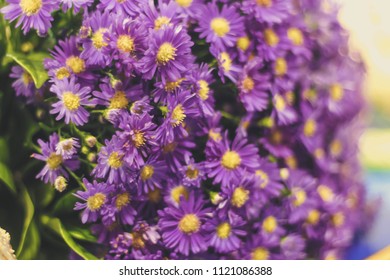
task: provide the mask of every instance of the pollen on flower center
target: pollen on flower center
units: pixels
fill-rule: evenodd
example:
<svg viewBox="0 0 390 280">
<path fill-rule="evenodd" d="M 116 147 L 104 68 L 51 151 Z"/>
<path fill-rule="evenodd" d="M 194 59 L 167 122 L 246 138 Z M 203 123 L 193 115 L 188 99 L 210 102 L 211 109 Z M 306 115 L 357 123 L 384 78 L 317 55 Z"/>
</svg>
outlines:
<svg viewBox="0 0 390 280">
<path fill-rule="evenodd" d="M 189 196 L 188 190 L 183 186 L 181 184 L 180 186 L 174 187 L 171 191 L 171 197 L 174 202 L 178 203 L 180 202 L 180 198 L 183 197 L 186 199 L 184 200 L 188 200 Z"/>
<path fill-rule="evenodd" d="M 147 181 L 148 180 L 153 176 L 154 172 L 154 167 L 150 165 L 146 165 L 142 168 L 141 173 L 141 178 L 143 181 Z"/>
<path fill-rule="evenodd" d="M 161 65 L 165 65 L 170 61 L 175 59 L 177 50 L 171 43 L 167 42 L 164 42 L 160 47 L 157 54 L 157 62 Z"/>
<path fill-rule="evenodd" d="M 175 151 L 176 147 L 177 147 L 177 143 L 175 142 L 171 142 L 173 143 L 170 143 L 164 146 L 163 149 L 163 153 L 165 154 L 170 153 L 174 151 Z"/>
<path fill-rule="evenodd" d="M 308 119 L 305 124 L 304 127 L 304 135 L 307 137 L 312 137 L 316 133 L 317 127 L 316 121 L 312 119 Z"/>
<path fill-rule="evenodd" d="M 250 40 L 248 36 L 242 36 L 244 37 L 240 37 L 237 41 L 237 47 L 243 51 L 245 51 L 249 48 L 250 44 Z"/>
<path fill-rule="evenodd" d="M 87 206 L 91 211 L 95 211 L 100 209 L 105 202 L 106 200 L 106 196 L 102 193 L 96 193 L 95 195 L 91 196 L 87 199 Z"/>
<path fill-rule="evenodd" d="M 231 202 L 232 205 L 238 208 L 240 208 L 248 201 L 250 192 L 243 187 L 239 187 L 235 189 L 232 195 Z"/>
<path fill-rule="evenodd" d="M 276 218 L 272 216 L 268 216 L 263 222 L 262 226 L 265 231 L 269 233 L 273 233 L 276 229 L 278 225 Z"/>
<path fill-rule="evenodd" d="M 135 147 L 138 148 L 139 148 L 146 144 L 145 143 L 144 133 L 140 131 L 135 131 L 134 135 L 133 136 L 132 141 Z"/>
<path fill-rule="evenodd" d="M 186 115 L 183 106 L 180 104 L 176 106 L 172 112 L 171 119 L 172 117 L 173 123 L 172 121 L 172 126 L 175 127 L 181 124 L 182 124 L 186 117 Z"/>
<path fill-rule="evenodd" d="M 114 95 L 110 100 L 109 110 L 110 109 L 123 109 L 127 107 L 129 103 L 129 102 L 126 96 L 125 92 L 121 91 L 116 91 Z"/>
<path fill-rule="evenodd" d="M 314 209 L 315 210 L 311 210 L 308 215 L 306 219 L 307 223 L 312 224 L 310 225 L 314 225 L 318 223 L 320 216 L 320 212 L 318 210 Z"/>
<path fill-rule="evenodd" d="M 92 36 L 92 40 L 91 38 L 94 47 L 99 50 L 104 47 L 108 45 L 106 41 L 105 43 L 104 37 L 104 33 L 107 32 L 108 29 L 106 28 L 99 28 Z"/>
<path fill-rule="evenodd" d="M 186 78 L 182 78 L 175 81 L 168 81 L 165 86 L 165 90 L 168 92 L 172 92 L 178 88 L 179 88 L 181 84 L 185 79 Z"/>
<path fill-rule="evenodd" d="M 199 80 L 198 83 L 199 89 L 198 93 L 199 97 L 203 100 L 207 100 L 208 99 L 210 90 L 209 85 L 206 80 Z"/>
<path fill-rule="evenodd" d="M 331 99 L 337 102 L 341 100 L 342 100 L 343 96 L 344 96 L 344 92 L 343 87 L 339 84 L 335 84 L 330 87 L 330 95 Z"/>
<path fill-rule="evenodd" d="M 281 95 L 277 94 L 274 97 L 274 102 L 276 110 L 280 112 L 284 110 L 286 108 L 286 104 L 284 99 L 283 99 Z"/>
<path fill-rule="evenodd" d="M 248 76 L 243 80 L 242 85 L 243 89 L 246 91 L 252 91 L 254 89 L 255 83 L 254 85 L 254 80 L 250 77 Z"/>
<path fill-rule="evenodd" d="M 294 191 L 295 199 L 293 200 L 293 204 L 295 207 L 299 207 L 300 206 L 306 201 L 307 197 L 306 192 L 303 190 L 298 188 L 298 189 Z"/>
<path fill-rule="evenodd" d="M 332 222 L 335 227 L 339 227 L 343 225 L 345 221 L 345 216 L 342 212 L 339 212 L 335 213 L 332 217 Z"/>
<path fill-rule="evenodd" d="M 331 155 L 335 157 L 340 155 L 343 149 L 342 142 L 340 140 L 336 139 L 332 141 L 330 145 L 330 151 Z"/>
<path fill-rule="evenodd" d="M 200 222 L 198 217 L 194 214 L 186 214 L 179 222 L 178 227 L 180 231 L 186 234 L 190 234 L 195 233 L 200 229 Z"/>
<path fill-rule="evenodd" d="M 28 16 L 30 16 L 38 13 L 42 7 L 42 0 L 21 0 L 19 4 L 24 14 L 25 14 Z"/>
<path fill-rule="evenodd" d="M 229 72 L 230 72 L 232 65 L 232 60 L 227 52 L 223 52 L 220 54 L 221 58 L 221 63 L 224 70 L 224 71 Z"/>
<path fill-rule="evenodd" d="M 56 70 L 56 74 L 55 74 L 57 79 L 61 80 L 65 78 L 67 78 L 71 75 L 70 74 L 67 68 L 66 67 L 62 67 Z"/>
<path fill-rule="evenodd" d="M 261 247 L 257 247 L 257 248 L 253 250 L 252 255 L 251 253 L 252 260 L 267 260 L 269 257 L 269 251 L 265 248 Z"/>
<path fill-rule="evenodd" d="M 225 239 L 229 237 L 231 233 L 231 227 L 229 223 L 225 222 L 217 226 L 216 232 L 218 237 L 221 239 Z"/>
<path fill-rule="evenodd" d="M 230 26 L 229 21 L 222 17 L 217 17 L 212 20 L 210 24 L 211 29 L 213 30 L 216 35 L 220 37 L 224 37 L 230 30 Z"/>
<path fill-rule="evenodd" d="M 115 204 L 116 208 L 119 210 L 123 209 L 122 208 L 130 203 L 130 197 L 129 193 L 125 192 L 125 193 L 120 194 L 116 197 Z"/>
<path fill-rule="evenodd" d="M 317 191 L 319 195 L 324 202 L 330 202 L 334 199 L 334 195 L 333 191 L 329 187 L 324 185 L 320 185 L 317 189 Z"/>
<path fill-rule="evenodd" d="M 283 76 L 287 73 L 288 67 L 286 60 L 283 58 L 277 58 L 275 62 L 275 74 L 278 76 Z"/>
<path fill-rule="evenodd" d="M 29 73 L 25 72 L 23 72 L 22 76 L 22 80 L 24 85 L 27 86 L 33 81 L 31 75 Z"/>
<path fill-rule="evenodd" d="M 130 53 L 134 51 L 134 39 L 129 36 L 130 35 L 120 35 L 117 40 L 117 48 L 123 52 L 128 53 Z"/>
<path fill-rule="evenodd" d="M 303 45 L 304 41 L 304 38 L 302 32 L 297 28 L 289 28 L 287 32 L 287 35 L 290 40 L 291 40 L 294 45 L 299 46 Z"/>
<path fill-rule="evenodd" d="M 108 160 L 108 164 L 111 168 L 116 169 L 120 168 L 122 166 L 123 162 L 122 160 L 123 156 L 119 155 L 118 152 L 112 152 L 109 157 Z"/>
<path fill-rule="evenodd" d="M 197 168 L 190 166 L 189 166 L 186 171 L 186 176 L 190 179 L 194 179 L 198 178 L 199 174 L 199 170 Z"/>
<path fill-rule="evenodd" d="M 184 8 L 187 8 L 192 4 L 193 0 L 176 0 L 176 3 L 180 6 Z"/>
<path fill-rule="evenodd" d="M 241 158 L 239 154 L 237 152 L 228 150 L 229 151 L 226 151 L 222 158 L 221 165 L 227 169 L 232 170 L 236 169 L 241 163 Z"/>
<path fill-rule="evenodd" d="M 68 58 L 67 57 L 66 64 L 75 74 L 77 74 L 81 73 L 85 71 L 85 64 L 84 60 L 77 56 L 72 56 Z"/>
<path fill-rule="evenodd" d="M 54 170 L 58 169 L 61 164 L 62 164 L 63 160 L 62 156 L 55 153 L 51 153 L 47 160 L 47 166 L 48 166 L 50 170 Z"/>
<path fill-rule="evenodd" d="M 279 38 L 277 34 L 273 31 L 274 30 L 269 28 L 265 30 L 263 34 L 264 34 L 264 37 L 265 41 L 269 46 L 274 47 L 279 43 Z"/>
<path fill-rule="evenodd" d="M 268 174 L 261 170 L 257 170 L 255 173 L 255 174 L 258 178 L 259 176 L 262 181 L 260 185 L 260 188 L 265 189 L 269 182 L 269 178 Z"/>
<path fill-rule="evenodd" d="M 141 234 L 137 232 L 133 232 L 132 234 L 131 232 L 132 240 L 132 247 L 136 249 L 141 249 L 145 247 L 145 241 L 142 235 L 143 234 Z"/>
<path fill-rule="evenodd" d="M 77 95 L 71 92 L 65 92 L 62 97 L 65 108 L 69 110 L 70 111 L 76 111 L 80 106 L 80 97 Z"/>
<path fill-rule="evenodd" d="M 154 29 L 157 30 L 161 29 L 162 26 L 170 24 L 170 19 L 168 17 L 162 16 L 160 17 L 159 17 L 155 20 L 154 25 L 155 25 Z"/>
<path fill-rule="evenodd" d="M 266 7 L 268 8 L 272 6 L 272 0 L 256 0 L 256 2 L 259 6 Z"/>
<path fill-rule="evenodd" d="M 161 199 L 161 190 L 159 189 L 155 189 L 155 190 L 148 192 L 148 194 L 147 195 L 149 200 L 154 203 L 158 203 Z"/>
</svg>

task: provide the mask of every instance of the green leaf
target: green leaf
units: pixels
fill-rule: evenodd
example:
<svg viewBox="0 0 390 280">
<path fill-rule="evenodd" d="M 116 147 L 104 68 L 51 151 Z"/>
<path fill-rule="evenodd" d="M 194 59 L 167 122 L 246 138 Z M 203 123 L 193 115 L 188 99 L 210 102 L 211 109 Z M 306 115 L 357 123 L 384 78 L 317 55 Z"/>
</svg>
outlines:
<svg viewBox="0 0 390 280">
<path fill-rule="evenodd" d="M 35 210 L 31 198 L 26 188 L 24 186 L 21 191 L 21 202 L 22 204 L 25 208 L 25 215 L 21 237 L 19 243 L 18 249 L 16 250 L 16 254 L 17 258 L 24 253 L 24 247 L 28 248 L 30 246 L 27 241 L 27 235 Z"/>
<path fill-rule="evenodd" d="M 2 181 L 9 189 L 13 194 L 16 194 L 16 189 L 11 171 L 9 169 L 6 165 L 1 162 L 0 163 L 0 182 Z"/>
<path fill-rule="evenodd" d="M 0 162 L 8 162 L 9 158 L 9 149 L 8 144 L 5 138 L 4 137 L 0 137 Z"/>
<path fill-rule="evenodd" d="M 40 236 L 38 228 L 35 222 L 33 221 L 32 220 L 28 229 L 25 239 L 24 246 L 22 250 L 18 256 L 18 259 L 23 260 L 30 260 L 35 259 L 39 251 L 40 245 Z"/>
<path fill-rule="evenodd" d="M 69 233 L 72 237 L 81 241 L 91 242 L 92 243 L 96 243 L 97 241 L 96 236 L 93 235 L 89 229 L 76 227 L 72 226 L 67 226 L 68 231 Z"/>
<path fill-rule="evenodd" d="M 67 193 L 59 199 L 55 205 L 54 205 L 52 213 L 57 216 L 61 214 L 65 214 L 72 213 L 76 202 L 78 201 L 78 198 L 74 196 L 74 194 L 78 189 L 74 190 L 76 191 L 72 191 Z"/>
<path fill-rule="evenodd" d="M 80 256 L 86 260 L 98 260 L 98 258 L 89 252 L 87 250 L 77 243 L 75 241 L 72 236 L 67 229 L 66 229 L 58 218 L 51 218 L 47 216 L 43 216 L 42 219 L 42 223 L 47 226 L 52 230 L 62 237 L 66 244 L 75 252 Z"/>
<path fill-rule="evenodd" d="M 16 62 L 28 72 L 31 76 L 37 88 L 41 88 L 48 78 L 47 72 L 44 68 L 43 64 L 43 60 L 49 56 L 45 53 L 33 53 L 29 55 L 26 55 L 19 53 L 12 52 L 7 54 L 6 56 L 13 59 Z"/>
</svg>

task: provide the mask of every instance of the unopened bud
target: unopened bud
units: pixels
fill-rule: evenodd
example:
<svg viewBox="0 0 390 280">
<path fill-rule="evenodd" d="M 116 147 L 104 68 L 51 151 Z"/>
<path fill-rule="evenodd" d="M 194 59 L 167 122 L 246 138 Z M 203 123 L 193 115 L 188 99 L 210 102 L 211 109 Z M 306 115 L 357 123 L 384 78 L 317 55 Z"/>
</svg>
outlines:
<svg viewBox="0 0 390 280">
<path fill-rule="evenodd" d="M 92 148 L 96 145 L 97 141 L 96 137 L 92 136 L 87 136 L 85 140 L 87 144 L 90 148 Z"/>
<path fill-rule="evenodd" d="M 60 192 L 63 192 L 67 187 L 67 182 L 66 178 L 62 177 L 64 176 L 60 176 L 56 178 L 54 185 L 56 190 Z"/>
<path fill-rule="evenodd" d="M 89 153 L 87 157 L 88 161 L 92 162 L 93 163 L 97 162 L 96 161 L 96 157 L 97 159 L 96 153 Z"/>
</svg>

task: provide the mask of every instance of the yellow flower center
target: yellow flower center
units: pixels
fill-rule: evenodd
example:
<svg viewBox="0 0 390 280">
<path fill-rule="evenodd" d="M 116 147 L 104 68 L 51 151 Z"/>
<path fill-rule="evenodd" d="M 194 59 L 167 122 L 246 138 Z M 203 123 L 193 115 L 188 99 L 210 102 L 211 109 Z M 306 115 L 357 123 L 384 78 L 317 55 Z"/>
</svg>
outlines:
<svg viewBox="0 0 390 280">
<path fill-rule="evenodd" d="M 293 105 L 293 104 L 295 101 L 295 96 L 294 92 L 290 91 L 285 94 L 287 102 L 289 103 L 287 104 Z"/>
<path fill-rule="evenodd" d="M 275 74 L 278 76 L 283 76 L 287 73 L 288 67 L 286 60 L 283 58 L 277 58 L 275 62 Z"/>
<path fill-rule="evenodd" d="M 42 7 L 42 1 L 40 0 L 21 0 L 19 5 L 22 10 L 22 12 L 28 16 L 30 16 L 38 13 Z"/>
<path fill-rule="evenodd" d="M 276 229 L 278 225 L 276 218 L 272 216 L 268 216 L 263 222 L 262 226 L 265 231 L 269 233 L 273 233 Z"/>
<path fill-rule="evenodd" d="M 211 28 L 218 37 L 224 37 L 230 30 L 230 25 L 228 21 L 224 18 L 222 17 L 219 17 L 215 18 L 211 21 L 210 26 Z"/>
<path fill-rule="evenodd" d="M 47 160 L 47 166 L 48 166 L 50 170 L 54 170 L 58 169 L 61 164 L 62 164 L 63 160 L 62 156 L 55 153 L 51 153 Z"/>
<path fill-rule="evenodd" d="M 199 97 L 203 100 L 207 100 L 208 99 L 210 90 L 209 85 L 206 80 L 199 80 L 198 83 L 199 89 L 198 93 Z"/>
<path fill-rule="evenodd" d="M 186 176 L 190 179 L 194 179 L 198 178 L 199 174 L 199 170 L 198 169 L 191 166 L 189 166 L 186 171 Z"/>
<path fill-rule="evenodd" d="M 308 119 L 305 124 L 304 127 L 304 131 L 303 131 L 305 136 L 308 137 L 313 137 L 316 132 L 317 128 L 317 126 L 316 121 L 312 119 Z"/>
<path fill-rule="evenodd" d="M 292 156 L 287 156 L 285 159 L 285 161 L 286 165 L 292 169 L 296 169 L 297 167 L 297 160 L 295 156 L 291 155 Z"/>
<path fill-rule="evenodd" d="M 129 102 L 126 96 L 125 92 L 121 91 L 117 91 L 114 95 L 110 100 L 109 110 L 110 109 L 124 109 L 128 106 Z"/>
<path fill-rule="evenodd" d="M 268 8 L 272 6 L 272 0 L 256 0 L 256 2 L 259 6 Z"/>
<path fill-rule="evenodd" d="M 315 102 L 317 99 L 317 91 L 314 89 L 307 89 L 309 90 L 305 90 L 303 94 L 304 98 L 312 102 Z"/>
<path fill-rule="evenodd" d="M 132 234 L 131 232 L 132 240 L 132 247 L 139 250 L 145 247 L 145 240 L 143 238 L 142 234 L 141 234 L 137 232 L 133 232 Z"/>
<path fill-rule="evenodd" d="M 316 225 L 318 222 L 320 218 L 320 212 L 318 210 L 314 209 L 315 210 L 311 210 L 308 214 L 307 218 L 306 219 L 307 223 L 309 223 L 311 225 Z"/>
<path fill-rule="evenodd" d="M 120 35 L 117 40 L 117 48 L 121 51 L 126 53 L 130 53 L 134 51 L 134 39 L 132 38 L 128 35 Z"/>
<path fill-rule="evenodd" d="M 64 107 L 70 111 L 76 111 L 80 106 L 80 97 L 77 95 L 71 92 L 66 92 L 64 93 L 63 94 L 63 98 L 62 96 Z"/>
<path fill-rule="evenodd" d="M 324 149 L 320 148 L 316 148 L 318 149 L 315 149 L 314 154 L 315 158 L 319 159 L 323 159 L 325 155 L 325 153 Z"/>
<path fill-rule="evenodd" d="M 126 192 L 121 194 L 120 194 L 116 197 L 115 204 L 117 209 L 120 210 L 124 207 L 130 203 L 130 194 Z"/>
<path fill-rule="evenodd" d="M 155 189 L 155 190 L 148 192 L 148 198 L 151 202 L 156 203 L 158 203 L 161 199 L 161 193 L 160 189 Z"/>
<path fill-rule="evenodd" d="M 235 189 L 232 195 L 231 202 L 232 205 L 238 208 L 240 208 L 248 201 L 250 192 L 243 187 L 239 187 Z"/>
<path fill-rule="evenodd" d="M 186 117 L 186 115 L 183 106 L 180 104 L 176 106 L 172 112 L 172 113 L 171 117 L 173 121 L 172 124 L 173 127 L 176 127 L 183 123 Z"/>
<path fill-rule="evenodd" d="M 139 148 L 146 144 L 145 143 L 144 133 L 140 131 L 135 131 L 135 133 L 132 140 L 135 147 L 138 148 Z"/>
<path fill-rule="evenodd" d="M 160 47 L 157 54 L 157 62 L 161 65 L 165 65 L 170 61 L 175 59 L 177 50 L 171 43 L 165 42 Z"/>
<path fill-rule="evenodd" d="M 108 160 L 108 164 L 111 168 L 116 169 L 122 167 L 123 162 L 122 160 L 123 156 L 119 155 L 118 152 L 112 152 L 109 157 Z"/>
<path fill-rule="evenodd" d="M 274 47 L 279 43 L 279 38 L 277 34 L 275 33 L 273 29 L 268 28 L 263 32 L 265 41 L 269 46 Z"/>
<path fill-rule="evenodd" d="M 252 260 L 267 260 L 269 257 L 269 252 L 266 248 L 260 247 L 258 247 L 252 252 L 251 257 L 252 255 Z"/>
<path fill-rule="evenodd" d="M 332 156 L 336 157 L 340 155 L 343 149 L 343 147 L 341 141 L 337 139 L 336 139 L 332 141 L 330 145 L 330 151 Z"/>
<path fill-rule="evenodd" d="M 286 108 L 286 104 L 285 101 L 281 95 L 277 94 L 275 94 L 274 98 L 274 102 L 276 110 L 280 112 L 285 110 L 284 109 Z"/>
<path fill-rule="evenodd" d="M 223 68 L 225 72 L 230 72 L 232 65 L 232 60 L 227 52 L 223 52 L 220 54 L 221 58 L 221 63 Z"/>
<path fill-rule="evenodd" d="M 155 25 L 154 29 L 157 30 L 161 29 L 162 26 L 170 24 L 170 19 L 164 16 L 160 16 L 162 17 L 159 17 L 155 20 L 154 25 Z"/>
<path fill-rule="evenodd" d="M 209 137 L 214 140 L 214 141 L 219 142 L 222 140 L 222 137 L 220 133 L 213 131 L 215 130 L 210 130 L 209 133 Z"/>
<path fill-rule="evenodd" d="M 104 33 L 107 32 L 108 29 L 106 28 L 99 28 L 92 36 L 92 40 L 91 38 L 94 47 L 99 50 L 104 47 L 108 45 L 106 41 L 105 43 L 104 37 Z"/>
<path fill-rule="evenodd" d="M 181 78 L 176 81 L 170 82 L 170 81 L 166 83 L 165 88 L 166 91 L 169 92 L 173 92 L 175 90 L 180 87 L 181 83 L 185 80 L 185 78 Z"/>
<path fill-rule="evenodd" d="M 303 45 L 304 41 L 304 38 L 302 33 L 300 29 L 296 28 L 289 28 L 287 32 L 287 35 L 288 37 L 294 45 L 299 46 Z"/>
<path fill-rule="evenodd" d="M 237 41 L 237 47 L 243 51 L 245 51 L 249 48 L 250 44 L 250 40 L 248 36 L 242 36 L 244 37 L 240 37 Z"/>
<path fill-rule="evenodd" d="M 221 239 L 225 239 L 229 237 L 231 233 L 231 227 L 229 223 L 225 222 L 217 226 L 216 232 L 218 237 Z"/>
<path fill-rule="evenodd" d="M 222 158 L 221 165 L 227 169 L 232 170 L 236 169 L 241 163 L 241 159 L 239 154 L 237 152 L 228 150 L 229 151 L 226 151 Z"/>
<path fill-rule="evenodd" d="M 68 58 L 67 57 L 66 64 L 73 72 L 73 73 L 78 74 L 85 71 L 85 64 L 84 60 L 79 57 L 75 56 L 72 56 Z"/>
<path fill-rule="evenodd" d="M 96 193 L 95 195 L 91 196 L 87 199 L 87 206 L 91 211 L 95 211 L 100 209 L 105 202 L 106 200 L 106 196 L 102 193 Z"/>
<path fill-rule="evenodd" d="M 253 90 L 255 85 L 254 82 L 254 80 L 250 77 L 248 76 L 243 80 L 242 85 L 243 89 L 248 92 Z"/>
<path fill-rule="evenodd" d="M 277 145 L 282 143 L 283 139 L 283 135 L 279 130 L 275 130 L 271 132 L 270 139 L 271 143 Z"/>
<path fill-rule="evenodd" d="M 307 196 L 305 191 L 299 188 L 298 188 L 294 190 L 293 191 L 295 197 L 293 201 L 293 205 L 296 207 L 298 207 L 305 203 Z"/>
<path fill-rule="evenodd" d="M 67 68 L 66 67 L 62 67 L 56 70 L 56 78 L 60 80 L 65 79 L 63 78 L 67 78 L 71 75 L 70 74 Z"/>
<path fill-rule="evenodd" d="M 165 154 L 170 153 L 174 151 L 175 151 L 176 147 L 177 147 L 177 143 L 175 142 L 171 142 L 173 143 L 170 143 L 164 146 L 163 149 L 163 153 Z"/>
<path fill-rule="evenodd" d="M 198 217 L 194 214 L 186 214 L 179 222 L 178 227 L 180 231 L 186 234 L 190 234 L 195 233 L 200 229 L 200 225 L 201 225 Z"/>
<path fill-rule="evenodd" d="M 142 168 L 141 173 L 141 178 L 143 181 L 147 181 L 148 180 L 153 176 L 154 172 L 154 167 L 150 165 L 146 165 Z"/>
<path fill-rule="evenodd" d="M 175 0 L 178 5 L 184 8 L 187 8 L 192 4 L 193 0 Z"/>
<path fill-rule="evenodd" d="M 334 198 L 334 194 L 332 190 L 327 186 L 323 185 L 320 185 L 317 189 L 317 191 L 319 195 L 324 202 L 331 202 Z"/>
<path fill-rule="evenodd" d="M 331 99 L 337 102 L 341 100 L 343 100 L 342 99 L 344 95 L 344 91 L 343 87 L 339 84 L 335 84 L 330 87 L 330 95 Z"/>
<path fill-rule="evenodd" d="M 255 175 L 261 179 L 262 181 L 260 185 L 260 188 L 264 189 L 265 188 L 266 188 L 269 183 L 269 178 L 268 174 L 267 174 L 262 170 L 257 170 L 255 173 Z"/>
<path fill-rule="evenodd" d="M 339 212 L 335 213 L 332 217 L 332 222 L 335 227 L 339 227 L 343 225 L 345 221 L 345 216 L 342 212 Z"/>
<path fill-rule="evenodd" d="M 171 198 L 174 202 L 179 203 L 180 203 L 180 198 L 183 197 L 186 199 L 184 200 L 188 200 L 189 196 L 188 191 L 184 186 L 181 185 L 176 187 L 171 190 Z"/>
<path fill-rule="evenodd" d="M 31 75 L 29 73 L 25 72 L 23 72 L 22 76 L 22 80 L 24 85 L 27 86 L 33 81 Z"/>
</svg>

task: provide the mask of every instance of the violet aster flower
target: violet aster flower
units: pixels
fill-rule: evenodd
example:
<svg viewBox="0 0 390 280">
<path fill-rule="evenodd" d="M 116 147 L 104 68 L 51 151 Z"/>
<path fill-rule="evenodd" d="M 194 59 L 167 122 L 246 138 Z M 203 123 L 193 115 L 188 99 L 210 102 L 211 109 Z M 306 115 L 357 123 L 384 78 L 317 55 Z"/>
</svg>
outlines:
<svg viewBox="0 0 390 280">
<path fill-rule="evenodd" d="M 272 115 L 271 115 L 278 125 L 285 125 L 293 123 L 297 121 L 298 117 L 298 115 L 296 111 L 292 106 L 295 98 L 294 93 L 291 91 L 284 94 L 277 93 L 273 94 L 272 102 L 273 104 L 273 110 Z"/>
<path fill-rule="evenodd" d="M 206 116 L 210 116 L 215 113 L 214 108 L 215 101 L 214 96 L 214 92 L 211 85 L 214 81 L 212 74 L 212 69 L 209 68 L 207 64 L 202 64 L 195 68 L 190 77 L 190 79 L 195 85 L 196 94 L 199 98 L 198 102 L 202 111 Z"/>
<path fill-rule="evenodd" d="M 40 0 L 7 0 L 9 5 L 2 8 L 0 12 L 4 14 L 5 19 L 12 21 L 18 19 L 16 27 L 22 26 L 23 33 L 27 34 L 30 30 L 32 28 L 36 29 L 41 36 L 46 35 L 47 31 L 51 26 L 51 21 L 53 21 L 53 17 L 50 15 L 53 11 L 59 8 L 59 4 L 58 1 Z"/>
<path fill-rule="evenodd" d="M 192 154 L 191 150 L 195 148 L 196 144 L 192 141 L 188 139 L 175 139 L 175 140 L 166 144 L 162 146 L 162 156 L 165 160 L 168 166 L 171 170 L 175 172 L 182 167 L 183 164 L 190 161 Z"/>
<path fill-rule="evenodd" d="M 259 22 L 278 23 L 285 19 L 289 15 L 292 8 L 291 5 L 291 1 L 281 0 L 244 0 L 242 4 L 242 8 L 241 8 L 243 12 L 249 15 L 253 15 Z"/>
<path fill-rule="evenodd" d="M 163 183 L 168 177 L 167 171 L 167 167 L 163 161 L 159 160 L 157 156 L 154 155 L 147 159 L 144 165 L 142 165 L 139 171 L 138 182 L 138 194 L 147 193 L 156 189 L 156 188 L 163 189 Z"/>
<path fill-rule="evenodd" d="M 204 166 L 204 162 L 197 163 L 192 159 L 184 166 L 180 169 L 180 170 L 184 176 L 183 177 L 183 184 L 187 186 L 191 186 L 200 187 L 201 182 L 206 179 L 205 169 Z"/>
<path fill-rule="evenodd" d="M 34 97 L 37 90 L 35 86 L 34 82 L 30 74 L 23 69 L 22 67 L 18 66 L 13 66 L 11 71 L 10 77 L 16 79 L 12 84 L 17 96 L 22 96 L 28 99 L 28 100 L 33 98 Z"/>
<path fill-rule="evenodd" d="M 189 197 L 191 191 L 189 187 L 183 184 L 182 185 L 180 180 L 169 180 L 167 183 L 168 188 L 165 188 L 165 190 L 164 201 L 169 205 L 173 205 L 179 208 L 179 204 L 183 201 L 188 201 Z"/>
<path fill-rule="evenodd" d="M 121 1 L 115 0 L 101 0 L 97 7 L 99 9 L 102 11 L 108 11 L 114 13 L 121 14 L 121 13 L 129 16 L 133 16 L 136 15 L 136 12 L 138 8 L 138 1 L 140 0 L 119 0 Z"/>
<path fill-rule="evenodd" d="M 193 193 L 191 193 L 188 201 L 182 201 L 179 206 L 179 208 L 173 207 L 175 206 L 168 207 L 163 210 L 158 211 L 159 219 L 160 217 L 158 224 L 162 232 L 162 239 L 164 244 L 175 251 L 187 256 L 191 253 L 199 253 L 206 250 L 207 246 L 205 238 L 204 224 L 207 220 L 207 215 L 211 212 L 211 208 L 204 208 L 205 204 L 201 196 L 197 196 Z"/>
<path fill-rule="evenodd" d="M 225 82 L 225 77 L 229 78 L 232 82 L 236 82 L 240 72 L 242 71 L 242 68 L 238 65 L 236 64 L 235 59 L 235 55 L 227 51 L 219 51 L 215 48 L 211 48 L 210 51 L 217 59 L 218 63 L 218 74 L 224 84 Z"/>
<path fill-rule="evenodd" d="M 95 0 L 60 0 L 60 2 L 62 5 L 62 10 L 65 12 L 73 7 L 73 13 L 76 14 L 80 11 L 81 8 L 85 9 L 92 5 L 94 1 Z"/>
<path fill-rule="evenodd" d="M 281 252 L 285 259 L 292 260 L 296 260 L 303 259 L 307 256 L 306 255 L 304 251 L 306 246 L 306 243 L 303 237 L 297 234 L 291 234 L 287 236 L 283 238 L 282 237 L 280 248 L 281 246 Z"/>
<path fill-rule="evenodd" d="M 73 123 L 80 126 L 88 122 L 89 112 L 82 106 L 93 106 L 96 104 L 89 99 L 90 95 L 90 87 L 81 87 L 80 84 L 76 83 L 74 77 L 69 80 L 65 79 L 57 82 L 51 86 L 50 90 L 57 95 L 60 100 L 52 105 L 53 109 L 49 112 L 52 114 L 58 114 L 55 120 L 59 120 L 65 118 L 65 123 Z"/>
<path fill-rule="evenodd" d="M 146 29 L 160 30 L 166 27 L 171 27 L 179 25 L 181 19 L 178 13 L 178 8 L 173 1 L 166 3 L 159 1 L 158 10 L 153 1 L 147 0 L 144 5 L 141 5 L 141 11 L 140 18 L 142 19 L 143 25 Z"/>
<path fill-rule="evenodd" d="M 69 159 L 73 157 L 77 152 L 77 149 L 81 147 L 80 146 L 78 139 L 74 138 L 70 138 L 62 140 L 56 145 L 56 152 L 60 155 L 65 159 Z"/>
</svg>

